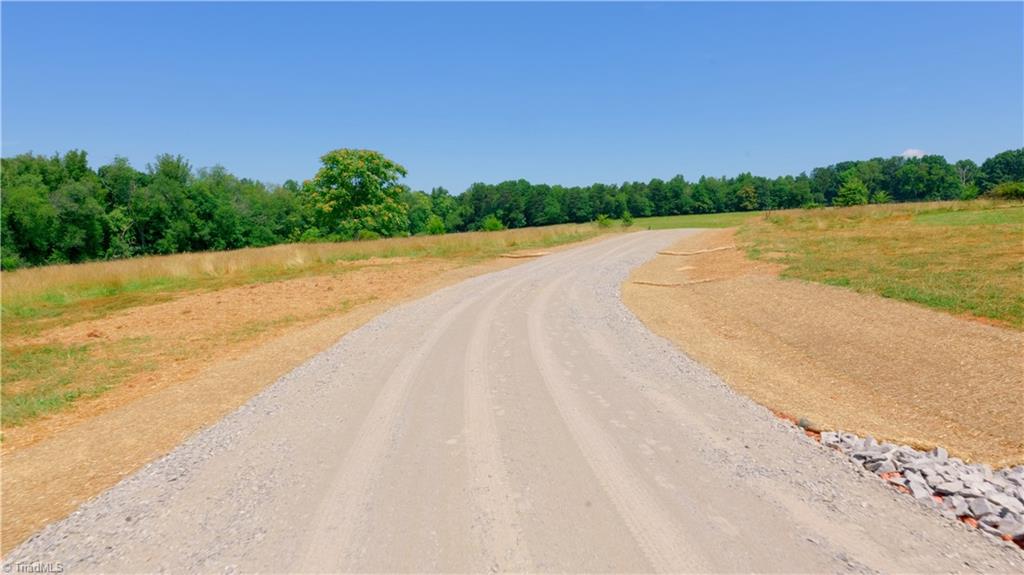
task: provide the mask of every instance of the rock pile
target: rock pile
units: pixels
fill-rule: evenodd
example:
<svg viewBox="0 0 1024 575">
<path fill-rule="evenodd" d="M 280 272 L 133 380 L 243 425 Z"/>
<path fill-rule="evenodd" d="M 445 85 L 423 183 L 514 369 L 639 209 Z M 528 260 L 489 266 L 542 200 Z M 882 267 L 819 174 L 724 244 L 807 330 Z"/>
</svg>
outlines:
<svg viewBox="0 0 1024 575">
<path fill-rule="evenodd" d="M 879 443 L 871 437 L 862 438 L 850 433 L 836 432 L 821 432 L 821 442 L 844 453 L 903 492 L 926 504 L 981 530 L 1024 547 L 1024 465 L 993 471 L 990 466 L 982 464 L 968 464 L 955 457 L 950 457 L 945 449 L 937 448 L 928 452 L 919 451 L 907 446 Z"/>
</svg>

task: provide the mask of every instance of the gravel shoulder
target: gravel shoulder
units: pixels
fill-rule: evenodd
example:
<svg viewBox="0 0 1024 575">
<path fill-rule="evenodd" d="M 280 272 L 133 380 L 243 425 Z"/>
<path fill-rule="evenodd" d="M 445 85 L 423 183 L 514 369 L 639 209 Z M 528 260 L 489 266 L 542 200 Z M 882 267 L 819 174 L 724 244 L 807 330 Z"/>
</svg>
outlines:
<svg viewBox="0 0 1024 575">
<path fill-rule="evenodd" d="M 617 236 L 463 282 L 378 315 L 259 394 L 244 406 L 13 550 L 4 563 L 59 562 L 67 571 L 361 571 L 454 572 L 507 571 L 697 572 L 744 571 L 856 572 L 1021 571 L 1022 554 L 941 517 L 896 493 L 836 452 L 817 444 L 731 388 L 668 341 L 650 332 L 621 302 L 620 286 L 632 269 L 693 231 L 664 231 Z"/>
</svg>

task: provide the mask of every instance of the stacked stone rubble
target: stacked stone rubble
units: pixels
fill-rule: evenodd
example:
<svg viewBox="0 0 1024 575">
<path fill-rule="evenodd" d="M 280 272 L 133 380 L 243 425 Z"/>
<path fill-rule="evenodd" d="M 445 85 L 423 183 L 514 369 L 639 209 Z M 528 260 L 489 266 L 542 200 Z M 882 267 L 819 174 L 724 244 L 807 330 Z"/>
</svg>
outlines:
<svg viewBox="0 0 1024 575">
<path fill-rule="evenodd" d="M 878 442 L 870 437 L 862 438 L 850 433 L 834 432 L 821 432 L 821 442 L 838 450 L 923 503 L 937 509 L 947 516 L 957 518 L 986 532 L 1024 547 L 1024 465 L 996 470 L 985 464 L 968 464 L 955 457 L 950 457 L 945 449 L 939 448 L 926 452 L 916 450 L 911 447 Z"/>
</svg>

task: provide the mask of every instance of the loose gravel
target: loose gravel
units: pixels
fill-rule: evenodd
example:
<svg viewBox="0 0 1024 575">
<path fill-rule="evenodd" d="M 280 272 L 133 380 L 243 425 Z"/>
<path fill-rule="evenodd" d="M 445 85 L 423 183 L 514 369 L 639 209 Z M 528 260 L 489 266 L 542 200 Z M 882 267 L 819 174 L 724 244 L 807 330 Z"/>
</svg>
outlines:
<svg viewBox="0 0 1024 575">
<path fill-rule="evenodd" d="M 852 433 L 827 431 L 821 433 L 821 442 L 846 454 L 865 468 L 925 505 L 937 510 L 946 517 L 956 518 L 985 532 L 1024 547 L 1024 465 L 994 470 L 987 464 L 969 464 L 956 457 L 950 457 L 946 449 L 940 447 L 927 452 L 920 451 L 908 446 L 889 443 L 880 443 L 871 437 L 860 437 Z"/>
</svg>

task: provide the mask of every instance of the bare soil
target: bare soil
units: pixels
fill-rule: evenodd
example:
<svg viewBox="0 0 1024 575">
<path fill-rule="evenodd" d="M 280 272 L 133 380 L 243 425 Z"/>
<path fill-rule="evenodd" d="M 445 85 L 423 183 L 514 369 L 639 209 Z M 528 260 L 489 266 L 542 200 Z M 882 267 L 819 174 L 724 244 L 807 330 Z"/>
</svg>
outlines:
<svg viewBox="0 0 1024 575">
<path fill-rule="evenodd" d="M 26 339 L 24 343 L 100 343 L 99 353 L 117 353 L 119 342 L 136 341 L 133 360 L 149 366 L 125 382 L 95 398 L 77 401 L 71 408 L 4 431 L 2 462 L 2 552 L 6 552 L 39 528 L 74 511 L 76 507 L 169 450 L 200 429 L 222 418 L 275 380 L 387 308 L 479 274 L 516 265 L 527 260 L 499 258 L 469 266 L 459 260 L 390 258 L 336 264 L 352 268 L 338 275 L 308 277 L 185 295 L 172 301 L 127 309 L 104 318 L 63 326 Z"/>
<path fill-rule="evenodd" d="M 650 329 L 676 343 L 688 354 L 714 370 L 734 388 L 775 411 L 806 419 L 820 429 L 839 429 L 920 448 L 943 446 L 966 460 L 1000 466 L 1024 463 L 1024 333 L 1009 328 L 999 327 L 910 304 L 815 283 L 778 278 L 781 265 L 747 259 L 742 250 L 721 250 L 689 256 L 660 255 L 635 271 L 623 287 L 624 301 Z M 683 238 L 670 251 L 687 252 L 735 244 L 734 231 L 726 228 Z M 649 284 L 680 284 L 674 288 Z"/>
</svg>

